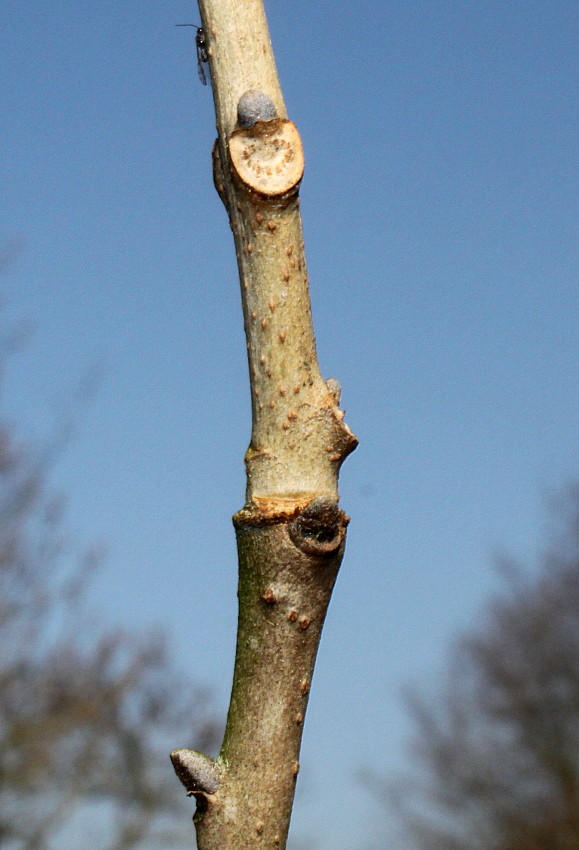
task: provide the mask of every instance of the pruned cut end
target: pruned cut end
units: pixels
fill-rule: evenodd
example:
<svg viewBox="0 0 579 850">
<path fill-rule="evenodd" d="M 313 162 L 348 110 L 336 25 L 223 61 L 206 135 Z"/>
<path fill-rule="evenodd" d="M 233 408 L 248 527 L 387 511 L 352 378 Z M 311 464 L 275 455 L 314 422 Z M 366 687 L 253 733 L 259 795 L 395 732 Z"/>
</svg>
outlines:
<svg viewBox="0 0 579 850">
<path fill-rule="evenodd" d="M 252 127 L 236 129 L 229 140 L 229 153 L 234 173 L 243 186 L 265 198 L 274 198 L 287 195 L 297 190 L 303 174 L 304 166 L 303 148 L 297 127 L 289 120 L 278 118 L 266 121 L 257 121 Z"/>
</svg>

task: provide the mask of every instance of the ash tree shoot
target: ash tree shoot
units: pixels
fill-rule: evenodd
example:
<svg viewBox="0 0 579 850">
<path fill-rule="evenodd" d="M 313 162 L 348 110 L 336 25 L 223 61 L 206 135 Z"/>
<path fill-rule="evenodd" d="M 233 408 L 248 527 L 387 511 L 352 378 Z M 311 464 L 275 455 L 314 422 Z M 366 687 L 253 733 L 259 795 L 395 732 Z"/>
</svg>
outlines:
<svg viewBox="0 0 579 850">
<path fill-rule="evenodd" d="M 215 187 L 227 211 L 234 238 L 240 278 L 252 398 L 252 439 L 246 454 L 247 486 L 245 506 L 234 517 L 239 559 L 239 613 L 236 659 L 230 706 L 221 750 L 217 760 L 190 750 L 177 749 L 170 755 L 177 774 L 197 803 L 195 822 L 199 850 L 241 850 L 285 847 L 298 771 L 300 743 L 317 648 L 333 585 L 343 556 L 348 518 L 338 506 L 338 474 L 342 461 L 358 444 L 339 407 L 340 386 L 335 379 L 323 380 L 318 364 L 312 322 L 298 193 L 305 163 L 298 128 L 288 119 L 276 71 L 262 0 L 200 0 L 202 62 L 207 61 L 214 97 L 218 135 L 212 155 Z"/>
</svg>

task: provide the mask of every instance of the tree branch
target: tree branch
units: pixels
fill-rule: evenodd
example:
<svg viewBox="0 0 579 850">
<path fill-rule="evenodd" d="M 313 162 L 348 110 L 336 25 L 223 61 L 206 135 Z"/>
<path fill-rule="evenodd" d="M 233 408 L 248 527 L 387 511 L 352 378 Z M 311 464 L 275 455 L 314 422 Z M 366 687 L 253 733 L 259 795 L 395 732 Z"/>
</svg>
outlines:
<svg viewBox="0 0 579 850">
<path fill-rule="evenodd" d="M 234 516 L 239 552 L 239 622 L 234 680 L 225 736 L 218 762 L 208 770 L 216 785 L 208 789 L 199 778 L 198 754 L 178 751 L 176 772 L 200 804 L 195 817 L 199 850 L 232 850 L 285 846 L 297 774 L 303 724 L 321 629 L 344 549 L 348 518 L 338 507 L 338 471 L 343 460 L 358 444 L 339 407 L 340 387 L 335 379 L 323 380 L 318 364 L 313 331 L 298 193 L 303 171 L 303 152 L 297 127 L 287 118 L 273 58 L 262 0 L 200 0 L 202 26 L 211 73 L 219 137 L 213 152 L 214 182 L 228 213 L 235 242 L 240 277 L 252 397 L 252 439 L 246 455 L 247 487 L 245 507 Z"/>
</svg>

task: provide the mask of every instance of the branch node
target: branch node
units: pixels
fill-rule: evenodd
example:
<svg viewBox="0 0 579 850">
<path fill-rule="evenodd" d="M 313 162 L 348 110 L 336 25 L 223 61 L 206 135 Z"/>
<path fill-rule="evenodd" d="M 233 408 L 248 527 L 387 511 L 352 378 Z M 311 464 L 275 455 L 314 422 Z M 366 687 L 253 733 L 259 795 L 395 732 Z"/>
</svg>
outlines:
<svg viewBox="0 0 579 850">
<path fill-rule="evenodd" d="M 329 393 L 332 395 L 336 405 L 340 405 L 341 390 L 341 386 L 339 382 L 336 378 L 327 378 L 325 382 Z"/>
<path fill-rule="evenodd" d="M 329 496 L 320 496 L 313 499 L 288 525 L 289 534 L 294 545 L 306 554 L 321 556 L 326 556 L 334 553 L 343 542 L 349 518 L 340 509 L 337 502 Z"/>
<path fill-rule="evenodd" d="M 277 117 L 277 110 L 273 101 L 270 96 L 259 90 L 247 90 L 240 98 L 238 102 L 237 109 L 238 125 L 243 128 L 250 128 L 258 121 L 269 121 Z"/>
<path fill-rule="evenodd" d="M 178 749 L 171 752 L 170 756 L 175 772 L 187 791 L 188 797 L 199 794 L 210 795 L 215 793 L 220 785 L 221 775 L 221 770 L 217 762 L 209 756 L 190 749 Z"/>
</svg>

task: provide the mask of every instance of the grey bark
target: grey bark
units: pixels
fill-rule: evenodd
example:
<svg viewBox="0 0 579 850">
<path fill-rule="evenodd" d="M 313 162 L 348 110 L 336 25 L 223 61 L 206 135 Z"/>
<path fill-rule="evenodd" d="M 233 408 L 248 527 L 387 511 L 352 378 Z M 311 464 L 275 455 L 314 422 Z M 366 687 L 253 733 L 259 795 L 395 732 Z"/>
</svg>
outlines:
<svg viewBox="0 0 579 850">
<path fill-rule="evenodd" d="M 214 95 L 218 134 L 213 156 L 215 185 L 228 213 L 237 255 L 247 344 L 252 402 L 252 439 L 246 455 L 247 485 L 245 506 L 234 517 L 239 556 L 239 615 L 235 671 L 226 730 L 219 758 L 212 764 L 205 755 L 179 750 L 171 754 L 177 773 L 198 804 L 195 820 L 199 850 L 236 850 L 285 846 L 298 771 L 301 738 L 318 643 L 336 576 L 343 556 L 348 518 L 338 506 L 338 471 L 343 460 L 358 444 L 339 407 L 340 389 L 336 379 L 323 380 L 317 361 L 299 205 L 299 189 L 304 163 L 299 131 L 286 115 L 261 0 L 200 0 L 202 24 Z"/>
</svg>

